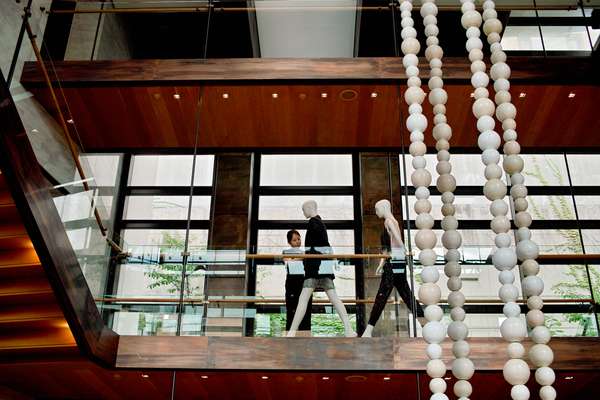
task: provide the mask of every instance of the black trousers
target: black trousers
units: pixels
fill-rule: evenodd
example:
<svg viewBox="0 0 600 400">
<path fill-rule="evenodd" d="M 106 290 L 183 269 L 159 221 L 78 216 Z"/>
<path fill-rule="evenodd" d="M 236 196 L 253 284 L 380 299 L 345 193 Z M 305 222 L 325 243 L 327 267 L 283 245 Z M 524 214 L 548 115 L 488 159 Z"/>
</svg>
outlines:
<svg viewBox="0 0 600 400">
<path fill-rule="evenodd" d="M 299 297 L 303 287 L 304 279 L 305 279 L 303 275 L 287 275 L 285 285 L 286 318 L 286 330 L 290 329 L 298 305 Z M 305 315 L 299 327 L 299 330 L 311 330 L 311 316 L 312 300 L 310 298 Z"/>
<path fill-rule="evenodd" d="M 410 310 L 414 313 L 413 306 L 416 303 L 417 308 L 416 313 L 417 318 L 424 315 L 421 305 L 415 299 L 406 279 L 406 268 L 405 264 L 395 264 L 385 263 L 379 289 L 377 294 L 375 300 L 368 323 L 370 325 L 375 326 L 385 307 L 388 299 L 394 287 L 396 288 L 400 296 Z M 401 268 L 405 271 L 401 273 L 394 273 L 392 269 Z"/>
</svg>

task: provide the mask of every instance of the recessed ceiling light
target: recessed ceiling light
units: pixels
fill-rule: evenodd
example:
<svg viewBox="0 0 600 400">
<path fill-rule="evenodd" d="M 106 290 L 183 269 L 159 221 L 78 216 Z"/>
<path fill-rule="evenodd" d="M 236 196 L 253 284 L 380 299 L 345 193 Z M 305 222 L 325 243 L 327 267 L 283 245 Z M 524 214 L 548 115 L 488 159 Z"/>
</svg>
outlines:
<svg viewBox="0 0 600 400">
<path fill-rule="evenodd" d="M 222 96 L 222 98 L 227 99 L 229 98 L 229 94 L 227 93 L 223 93 Z"/>
<path fill-rule="evenodd" d="M 301 93 L 300 95 L 299 93 L 299 98 L 302 100 L 306 99 L 307 95 L 305 93 Z"/>
<path fill-rule="evenodd" d="M 371 95 L 372 98 L 376 98 L 378 95 L 378 93 L 376 92 L 372 92 Z"/>
<path fill-rule="evenodd" d="M 73 119 L 69 119 L 68 118 L 67 123 L 72 124 L 74 123 L 74 120 Z"/>
<path fill-rule="evenodd" d="M 388 381 L 392 378 L 388 377 L 384 377 L 383 379 L 384 381 Z"/>
<path fill-rule="evenodd" d="M 144 378 L 149 378 L 149 375 L 147 374 L 142 374 L 141 376 Z"/>
<path fill-rule="evenodd" d="M 208 376 L 204 375 L 203 376 L 202 374 L 201 379 L 208 379 Z"/>
<path fill-rule="evenodd" d="M 324 376 L 323 375 L 322 380 L 329 380 L 330 378 L 326 376 Z"/>
<path fill-rule="evenodd" d="M 274 98 L 278 98 L 278 93 L 272 93 L 272 97 Z"/>
<path fill-rule="evenodd" d="M 475 97 L 475 95 L 473 91 L 471 94 L 470 92 L 470 97 L 473 98 Z"/>
<path fill-rule="evenodd" d="M 173 98 L 178 100 L 181 97 L 180 94 L 176 93 L 173 95 Z"/>
<path fill-rule="evenodd" d="M 572 376 L 567 376 L 563 378 L 566 380 L 572 380 L 575 378 Z"/>
<path fill-rule="evenodd" d="M 446 377 L 443 379 L 448 380 L 452 379 L 450 378 L 452 377 Z"/>
<path fill-rule="evenodd" d="M 328 94 L 324 92 L 322 93 L 321 94 L 322 99 L 323 98 L 327 98 L 328 96 Z"/>
<path fill-rule="evenodd" d="M 33 133 L 39 133 L 39 131 L 35 128 L 34 128 L 30 131 Z"/>
<path fill-rule="evenodd" d="M 270 379 L 269 378 L 268 376 L 262 376 L 261 379 L 266 380 Z"/>
<path fill-rule="evenodd" d="M 573 98 L 577 95 L 576 94 L 572 92 L 571 93 L 570 92 L 568 96 L 569 98 Z"/>
<path fill-rule="evenodd" d="M 522 92 L 519 94 L 520 99 L 521 98 L 522 98 L 526 97 L 526 93 Z"/>
</svg>

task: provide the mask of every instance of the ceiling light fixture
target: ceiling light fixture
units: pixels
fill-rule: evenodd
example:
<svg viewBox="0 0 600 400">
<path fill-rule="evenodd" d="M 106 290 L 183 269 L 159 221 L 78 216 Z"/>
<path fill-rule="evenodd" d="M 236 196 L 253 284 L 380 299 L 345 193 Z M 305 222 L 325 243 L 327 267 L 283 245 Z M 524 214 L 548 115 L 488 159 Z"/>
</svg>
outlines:
<svg viewBox="0 0 600 400">
<path fill-rule="evenodd" d="M 274 98 L 278 98 L 278 93 L 272 93 L 272 97 Z"/>
<path fill-rule="evenodd" d="M 573 98 L 577 95 L 575 93 L 571 92 L 570 94 L 569 92 L 568 98 Z"/>
<path fill-rule="evenodd" d="M 229 98 L 229 94 L 227 93 L 223 93 L 222 96 L 223 99 L 227 99 Z"/>
<path fill-rule="evenodd" d="M 384 377 L 383 379 L 384 381 L 388 381 L 392 378 L 388 377 Z"/>
<path fill-rule="evenodd" d="M 173 98 L 179 100 L 181 96 L 179 95 L 181 94 L 175 93 L 173 96 Z"/>
<path fill-rule="evenodd" d="M 149 378 L 149 375 L 147 374 L 142 374 L 142 376 L 141 374 L 142 378 Z"/>
<path fill-rule="evenodd" d="M 446 377 L 443 379 L 448 380 L 452 379 L 450 378 L 452 377 Z"/>
<path fill-rule="evenodd" d="M 323 98 L 327 98 L 328 96 L 328 94 L 324 92 L 322 93 L 321 94 L 322 99 Z"/>
<path fill-rule="evenodd" d="M 575 378 L 572 376 L 567 376 L 563 378 L 566 380 L 572 380 Z"/>
<path fill-rule="evenodd" d="M 74 122 L 74 120 L 72 119 L 68 119 L 66 122 L 70 124 L 73 124 Z"/>
<path fill-rule="evenodd" d="M 35 133 L 33 134 L 38 133 L 40 132 L 35 128 L 34 127 L 31 131 L 31 133 Z"/>
<path fill-rule="evenodd" d="M 204 375 L 203 376 L 202 374 L 201 379 L 208 379 L 208 376 Z"/>
<path fill-rule="evenodd" d="M 323 375 L 322 380 L 328 380 L 331 379 L 327 376 L 324 376 Z"/>
<path fill-rule="evenodd" d="M 521 98 L 522 98 L 526 97 L 526 93 L 522 92 L 519 94 L 520 99 Z"/>
<path fill-rule="evenodd" d="M 376 92 L 372 92 L 371 94 L 371 98 L 376 98 L 378 95 L 378 93 Z"/>
<path fill-rule="evenodd" d="M 262 376 L 261 379 L 263 380 L 267 380 L 270 378 L 267 376 Z"/>
<path fill-rule="evenodd" d="M 475 95 L 472 91 L 472 93 L 470 93 L 470 97 L 473 98 L 475 97 Z"/>
</svg>

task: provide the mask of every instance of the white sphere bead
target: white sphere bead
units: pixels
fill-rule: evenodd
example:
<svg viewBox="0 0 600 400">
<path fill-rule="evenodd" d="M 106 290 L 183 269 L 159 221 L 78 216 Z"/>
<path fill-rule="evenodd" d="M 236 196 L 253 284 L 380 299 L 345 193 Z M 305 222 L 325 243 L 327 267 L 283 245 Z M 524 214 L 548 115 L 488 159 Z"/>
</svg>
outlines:
<svg viewBox="0 0 600 400">
<path fill-rule="evenodd" d="M 431 321 L 424 325 L 422 332 L 424 340 L 428 343 L 441 343 L 446 336 L 446 332 L 445 328 L 443 324 L 437 321 Z"/>
<path fill-rule="evenodd" d="M 404 96 L 405 102 L 408 104 L 413 104 L 415 103 L 420 104 L 424 101 L 426 94 L 421 87 L 410 87 L 405 91 Z M 416 128 L 411 128 L 408 124 L 409 122 L 407 121 L 407 127 L 409 131 L 413 131 L 413 130 L 417 129 L 424 132 L 427 125 L 425 121 L 425 127 L 421 128 L 422 129 Z M 417 119 L 420 117 L 414 117 Z"/>
<path fill-rule="evenodd" d="M 481 32 L 479 28 L 477 27 L 470 27 L 466 30 L 466 34 L 467 38 L 478 37 L 480 37 L 481 36 Z"/>
<path fill-rule="evenodd" d="M 447 387 L 446 381 L 442 378 L 435 378 L 429 381 L 429 388 L 432 393 L 443 393 L 446 391 Z"/>
<path fill-rule="evenodd" d="M 497 149 L 500 147 L 501 141 L 500 135 L 494 131 L 489 130 L 481 133 L 478 137 L 478 144 L 479 148 L 483 151 L 489 149 Z"/>
<path fill-rule="evenodd" d="M 439 279 L 439 272 L 437 268 L 433 266 L 428 266 L 424 268 L 423 269 L 421 273 L 421 277 L 424 283 L 436 283 Z"/>
<path fill-rule="evenodd" d="M 430 36 L 426 38 L 426 45 L 428 46 L 439 45 L 439 40 L 437 36 Z"/>
<path fill-rule="evenodd" d="M 511 176 L 511 184 L 514 185 L 524 185 L 524 175 L 523 177 L 522 173 L 516 173 Z"/>
<path fill-rule="evenodd" d="M 477 128 L 479 132 L 492 131 L 494 130 L 495 126 L 495 122 L 494 118 L 488 115 L 484 115 L 477 119 Z"/>
<path fill-rule="evenodd" d="M 509 284 L 513 284 L 515 280 L 514 274 L 510 271 L 506 270 L 500 272 L 499 277 L 499 282 L 504 285 Z"/>
<path fill-rule="evenodd" d="M 551 386 L 544 386 L 539 390 L 540 398 L 542 400 L 555 400 L 557 396 L 557 393 L 555 389 Z"/>
<path fill-rule="evenodd" d="M 512 385 L 522 385 L 526 384 L 529 379 L 530 375 L 530 371 L 529 367 L 527 363 L 521 359 L 515 358 L 516 359 L 511 359 L 506 362 L 503 368 L 503 375 L 506 381 Z"/>
<path fill-rule="evenodd" d="M 454 194 L 451 192 L 443 192 L 441 196 L 441 199 L 444 204 L 448 204 L 453 202 L 455 198 Z"/>
<path fill-rule="evenodd" d="M 499 296 L 502 301 L 506 303 L 510 302 L 514 302 L 518 299 L 519 293 L 518 289 L 515 285 L 511 284 L 505 284 L 500 287 L 499 292 Z"/>
<path fill-rule="evenodd" d="M 511 71 L 509 66 L 505 63 L 497 63 L 492 65 L 490 69 L 490 76 L 491 76 L 493 80 L 503 79 L 507 79 L 510 77 Z"/>
<path fill-rule="evenodd" d="M 452 370 L 453 374 L 457 379 L 464 380 L 469 380 L 473 376 L 474 372 L 474 366 L 472 361 L 468 358 L 456 358 L 452 363 Z"/>
<path fill-rule="evenodd" d="M 424 186 L 429 186 L 431 183 L 431 179 L 432 181 L 431 175 L 429 171 L 425 169 L 419 169 L 412 172 L 411 177 L 411 181 L 415 187 Z"/>
<path fill-rule="evenodd" d="M 485 98 L 489 98 L 489 92 L 487 88 L 480 87 L 475 89 L 473 94 L 475 99 Z"/>
<path fill-rule="evenodd" d="M 527 305 L 530 310 L 541 310 L 543 307 L 543 301 L 541 297 L 539 296 L 532 296 L 527 299 Z M 534 330 L 532 332 L 536 330 L 534 328 Z"/>
<path fill-rule="evenodd" d="M 511 96 L 509 92 L 507 91 L 500 91 L 498 92 L 497 92 L 494 98 L 494 100 L 497 105 L 500 105 L 511 102 Z M 501 121 L 502 121 L 507 118 L 499 119 Z"/>
<path fill-rule="evenodd" d="M 495 9 L 491 8 L 486 8 L 487 1 L 484 5 L 484 10 L 482 14 L 483 19 L 486 20 L 490 19 L 497 18 L 497 13 Z"/>
<path fill-rule="evenodd" d="M 528 227 L 530 226 L 532 222 L 532 218 L 530 214 L 528 212 L 524 211 L 525 212 L 519 212 L 515 214 L 515 216 L 514 221 L 516 226 L 520 228 L 523 227 Z"/>
<path fill-rule="evenodd" d="M 507 302 L 503 307 L 503 313 L 506 317 L 510 318 L 511 317 L 518 317 L 521 313 L 521 309 L 519 305 L 515 302 Z"/>
<path fill-rule="evenodd" d="M 435 343 L 431 343 L 430 345 L 429 343 L 426 349 L 426 352 L 430 360 L 431 359 L 440 359 L 442 356 L 442 348 L 439 344 Z"/>
<path fill-rule="evenodd" d="M 502 128 L 504 131 L 512 129 L 513 130 L 515 130 L 517 125 L 516 126 L 516 121 L 513 119 L 507 119 L 502 122 Z"/>
<path fill-rule="evenodd" d="M 553 384 L 555 380 L 555 373 L 553 369 L 548 367 L 541 367 L 536 370 L 535 375 L 536 382 L 542 386 L 549 386 Z"/>
<path fill-rule="evenodd" d="M 484 72 L 478 71 L 473 74 L 471 78 L 471 82 L 472 86 L 476 88 L 483 87 L 487 87 L 489 83 L 489 79 L 488 75 Z"/>
<path fill-rule="evenodd" d="M 492 230 L 497 234 L 507 232 L 509 231 L 511 227 L 510 220 L 505 216 L 498 216 L 493 218 L 490 224 Z"/>
<path fill-rule="evenodd" d="M 415 38 L 407 38 L 402 41 L 401 48 L 403 54 L 418 54 L 420 50 L 420 42 Z"/>
<path fill-rule="evenodd" d="M 452 169 L 452 165 L 447 161 L 441 161 L 437 163 L 436 167 L 436 171 L 437 171 L 439 175 L 443 175 L 451 173 Z"/>
<path fill-rule="evenodd" d="M 423 25 L 427 26 L 428 25 L 437 25 L 437 19 L 435 15 L 428 15 L 423 18 Z"/>
<path fill-rule="evenodd" d="M 482 40 L 478 37 L 471 37 L 473 38 L 468 38 L 466 42 L 466 50 L 469 52 L 474 49 L 479 49 L 479 50 L 483 49 L 483 44 Z"/>
<path fill-rule="evenodd" d="M 415 242 L 418 248 L 422 250 L 425 249 L 430 249 L 434 248 L 437 242 L 437 238 L 434 231 L 429 229 L 423 229 L 419 230 L 415 236 Z"/>
<path fill-rule="evenodd" d="M 412 165 L 414 169 L 421 169 L 426 167 L 426 159 L 422 155 L 420 156 L 414 156 L 412 160 Z M 426 196 L 429 197 L 429 191 Z M 420 188 L 417 188 L 417 192 L 419 191 Z M 418 197 L 418 193 L 417 193 L 417 197 Z"/>
<path fill-rule="evenodd" d="M 446 106 L 442 104 L 438 104 L 433 107 L 433 110 L 434 114 L 445 114 L 446 112 Z"/>
<path fill-rule="evenodd" d="M 439 33 L 439 27 L 438 29 L 437 25 L 429 24 L 431 25 L 426 25 L 425 28 L 424 32 L 427 37 L 432 36 L 437 36 Z"/>
<path fill-rule="evenodd" d="M 527 259 L 536 259 L 539 254 L 539 250 L 538 245 L 534 242 L 530 240 L 522 240 L 517 243 L 516 250 L 519 260 L 523 261 Z"/>
<path fill-rule="evenodd" d="M 412 6 L 412 1 L 405 0 L 400 2 L 400 8 L 401 12 L 404 12 L 411 11 L 413 7 Z"/>
<path fill-rule="evenodd" d="M 418 103 L 412 103 L 408 108 L 409 114 L 422 113 L 423 110 L 422 106 Z"/>
<path fill-rule="evenodd" d="M 405 73 L 409 79 L 410 81 L 410 78 L 418 78 L 419 72 L 420 72 L 418 67 L 416 66 L 410 66 L 405 69 Z"/>
<path fill-rule="evenodd" d="M 510 83 L 507 79 L 501 78 L 503 79 L 498 79 L 494 81 L 494 88 L 495 92 L 505 91 L 509 91 L 510 89 Z"/>
<path fill-rule="evenodd" d="M 425 132 L 428 124 L 427 119 L 424 114 L 418 113 L 410 114 L 406 122 L 406 127 L 410 132 L 415 131 Z M 407 96 L 411 90 L 417 88 L 410 88 L 405 92 Z M 423 90 L 419 88 L 420 92 L 424 95 Z"/>
<path fill-rule="evenodd" d="M 450 277 L 447 282 L 447 286 L 449 290 L 453 291 L 457 291 L 461 289 L 462 287 L 462 280 L 459 278 L 461 277 Z"/>
<path fill-rule="evenodd" d="M 512 155 L 516 155 L 520 154 L 521 150 L 519 143 L 516 140 L 516 132 L 511 130 L 505 131 L 503 137 L 506 142 L 503 147 L 503 150 L 504 154 Z M 512 132 L 515 132 L 514 139 L 512 137 Z"/>
<path fill-rule="evenodd" d="M 529 400 L 530 397 L 530 393 L 528 388 L 524 385 L 516 385 L 511 388 L 511 396 L 512 400 Z"/>
<path fill-rule="evenodd" d="M 451 309 L 450 315 L 452 320 L 455 321 L 464 321 L 465 317 L 466 317 L 466 313 L 464 309 L 460 307 L 455 307 Z M 458 279 L 460 278 L 454 277 L 450 278 L 451 279 Z"/>
<path fill-rule="evenodd" d="M 461 272 L 461 268 L 457 261 L 449 261 L 444 267 L 444 271 L 446 276 L 451 277 L 456 276 L 460 276 Z"/>
<path fill-rule="evenodd" d="M 455 230 L 450 230 L 452 231 L 445 231 L 442 235 L 442 243 L 445 248 L 450 249 L 458 249 L 460 246 L 462 242 L 462 238 L 459 232 Z"/>
<path fill-rule="evenodd" d="M 504 102 L 497 106 L 496 111 L 496 116 L 498 120 L 503 121 L 507 119 L 514 119 L 516 116 L 516 108 L 512 103 L 508 102 Z M 500 92 L 498 93 L 502 93 L 504 92 Z"/>
<path fill-rule="evenodd" d="M 479 118 L 485 115 L 492 116 L 494 115 L 495 105 L 491 99 L 487 98 L 481 98 L 476 100 L 473 104 L 472 109 L 473 113 L 476 118 Z"/>
<path fill-rule="evenodd" d="M 526 315 L 526 318 L 527 322 L 530 327 L 535 327 L 544 325 L 544 313 L 540 310 L 536 309 L 532 309 L 534 310 L 530 310 Z"/>
<path fill-rule="evenodd" d="M 422 83 L 421 84 L 421 79 L 417 76 L 410 76 L 407 80 L 407 86 L 410 87 L 420 87 Z M 412 66 L 408 68 L 415 68 L 417 67 Z"/>
<path fill-rule="evenodd" d="M 522 270 L 524 276 L 528 276 L 537 275 L 539 272 L 539 264 L 534 260 L 527 260 L 521 263 L 521 272 Z M 534 307 L 528 307 L 531 308 L 536 308 Z"/>
<path fill-rule="evenodd" d="M 453 391 L 454 391 L 455 396 L 459 397 L 460 398 L 465 398 L 469 397 L 472 393 L 472 386 L 469 381 L 465 380 L 458 380 L 454 385 Z"/>
<path fill-rule="evenodd" d="M 442 150 L 437 152 L 437 160 L 440 161 L 449 161 L 450 159 L 450 153 L 446 150 Z"/>
<path fill-rule="evenodd" d="M 458 262 L 461 260 L 461 256 L 459 251 L 455 249 L 450 249 L 446 252 L 445 256 L 445 260 L 449 262 Z"/>
<path fill-rule="evenodd" d="M 447 117 L 443 114 L 438 114 L 435 114 L 433 120 L 435 125 L 448 122 L 447 121 Z"/>
<path fill-rule="evenodd" d="M 470 352 L 470 346 L 468 342 L 463 340 L 459 341 L 457 341 L 453 343 L 452 350 L 453 353 L 456 358 L 465 358 L 469 356 Z"/>
<path fill-rule="evenodd" d="M 535 344 L 530 348 L 529 353 L 529 358 L 532 363 L 537 367 L 547 367 L 552 363 L 553 359 L 553 353 L 551 349 L 548 345 L 544 344 Z"/>
<path fill-rule="evenodd" d="M 517 212 L 526 211 L 528 208 L 528 201 L 524 198 L 517 198 L 513 199 L 513 200 L 516 213 Z"/>
<path fill-rule="evenodd" d="M 442 79 L 439 77 L 431 77 L 428 82 L 428 86 L 430 89 L 431 90 L 438 88 L 443 88 L 444 84 Z"/>
<path fill-rule="evenodd" d="M 434 2 L 424 2 L 423 3 L 420 10 L 420 14 L 423 18 L 429 15 L 437 15 L 438 11 L 438 9 Z"/>
<path fill-rule="evenodd" d="M 422 142 L 414 142 L 409 145 L 409 153 L 413 156 L 422 156 L 426 153 L 427 149 L 425 144 Z"/>
<path fill-rule="evenodd" d="M 537 326 L 532 330 L 530 335 L 533 341 L 538 344 L 547 344 L 551 339 L 551 335 L 550 330 L 546 327 L 542 325 L 538 326 Z"/>
<path fill-rule="evenodd" d="M 527 332 L 526 327 L 524 323 L 520 318 L 516 317 L 510 317 L 505 319 L 502 323 L 500 327 L 500 331 L 502 336 L 506 341 L 511 342 L 520 342 L 527 336 Z"/>
<path fill-rule="evenodd" d="M 437 260 L 437 256 L 436 252 L 432 249 L 424 249 L 419 253 L 419 257 L 418 257 L 421 264 L 425 266 L 433 266 Z M 430 215 L 428 214 L 423 214 L 426 215 Z"/>
<path fill-rule="evenodd" d="M 450 215 L 443 217 L 441 224 L 442 229 L 446 231 L 455 230 L 458 228 L 458 221 L 455 216 Z"/>
<path fill-rule="evenodd" d="M 468 330 L 467 325 L 460 321 L 453 321 L 448 325 L 447 332 L 449 337 L 454 341 L 463 340 L 468 337 Z"/>
<path fill-rule="evenodd" d="M 446 104 L 448 97 L 446 90 L 442 88 L 434 88 L 429 94 L 428 98 L 431 104 L 435 106 L 435 105 L 442 104 Z"/>
<path fill-rule="evenodd" d="M 485 165 L 494 164 L 498 164 L 500 159 L 500 154 L 497 150 L 491 149 L 489 149 L 482 152 L 482 160 Z"/>
<path fill-rule="evenodd" d="M 482 17 L 480 13 L 474 10 L 469 10 L 465 12 L 464 13 L 461 18 L 461 23 L 464 29 L 466 29 L 470 27 L 480 27 L 482 23 Z"/>
<path fill-rule="evenodd" d="M 437 59 L 441 59 L 443 56 L 443 50 L 438 44 L 429 44 L 425 51 L 425 56 L 427 60 Z M 431 39 L 436 39 L 433 41 L 435 41 L 439 40 L 436 38 L 428 38 L 428 41 L 431 43 Z M 440 67 L 434 67 L 431 69 L 437 69 Z"/>
<path fill-rule="evenodd" d="M 402 18 L 401 21 L 401 27 L 414 26 L 414 20 L 411 18 Z"/>
<path fill-rule="evenodd" d="M 495 32 L 491 32 L 491 33 L 487 35 L 487 40 L 490 45 L 501 41 L 501 35 Z"/>
<path fill-rule="evenodd" d="M 449 306 L 453 308 L 456 307 L 463 307 L 465 302 L 465 297 L 463 293 L 459 291 L 453 291 L 455 292 L 450 292 L 448 296 L 448 302 Z"/>
<path fill-rule="evenodd" d="M 430 400 L 449 400 L 449 398 L 443 393 L 434 393 L 430 398 Z"/>
<path fill-rule="evenodd" d="M 439 303 L 441 296 L 441 290 L 439 286 L 434 283 L 429 282 L 427 283 L 423 283 L 419 288 L 418 295 L 419 293 L 419 298 L 423 304 L 430 305 Z"/>
<path fill-rule="evenodd" d="M 490 164 L 485 167 L 484 174 L 486 179 L 488 180 L 495 179 L 499 179 L 502 177 L 503 171 L 501 167 L 499 165 L 495 164 Z"/>
<path fill-rule="evenodd" d="M 440 175 L 436 182 L 436 186 L 440 192 L 444 193 L 445 192 L 453 192 L 456 188 L 456 181 L 453 175 L 446 174 L 444 175 Z"/>
<path fill-rule="evenodd" d="M 449 148 L 449 143 L 448 141 L 444 139 L 441 139 L 437 141 L 435 146 L 438 151 L 444 150 L 448 150 Z"/>
<path fill-rule="evenodd" d="M 474 0 L 461 0 L 461 10 L 463 14 L 467 12 L 468 11 L 475 10 L 475 5 L 473 1 Z"/>
<path fill-rule="evenodd" d="M 509 247 L 512 241 L 511 235 L 505 233 L 501 233 L 495 236 L 495 243 L 498 248 Z M 493 216 L 502 215 L 506 215 L 507 206 L 505 202 L 501 200 L 497 200 L 492 203 L 491 207 Z M 497 208 L 493 207 L 497 205 Z"/>
<path fill-rule="evenodd" d="M 425 318 L 429 321 L 441 321 L 441 320 L 443 316 L 443 310 L 439 305 L 433 304 L 435 305 L 429 305 L 425 307 L 424 314 Z"/>
<path fill-rule="evenodd" d="M 443 361 L 439 359 L 433 359 L 428 361 L 426 369 L 428 375 L 432 378 L 442 378 L 446 373 L 446 367 Z"/>
<path fill-rule="evenodd" d="M 426 199 L 420 199 L 415 202 L 414 209 L 417 214 L 424 213 L 429 213 L 431 210 L 432 206 L 430 201 Z"/>
<path fill-rule="evenodd" d="M 441 68 L 431 68 L 430 71 L 430 76 L 434 76 L 442 78 L 441 77 L 443 76 L 443 72 Z"/>
<path fill-rule="evenodd" d="M 491 33 L 496 33 L 500 34 L 502 31 L 502 24 L 497 18 L 493 18 L 485 21 L 483 25 L 483 30 L 486 35 L 487 35 Z"/>
<path fill-rule="evenodd" d="M 506 184 L 499 179 L 491 179 L 484 184 L 484 188 L 483 192 L 486 198 L 491 201 L 504 198 L 506 194 L 507 190 Z"/>
<path fill-rule="evenodd" d="M 413 142 L 423 142 L 424 140 L 424 135 L 422 132 L 418 131 L 413 131 L 415 132 L 411 132 L 410 137 L 410 141 Z"/>
<path fill-rule="evenodd" d="M 416 225 L 418 229 L 432 229 L 434 225 L 434 218 L 429 214 L 418 214 L 416 218 Z"/>
<path fill-rule="evenodd" d="M 531 233 L 530 229 L 526 227 L 522 227 L 517 230 L 517 234 L 516 234 L 518 241 L 523 241 L 530 240 L 531 238 Z"/>
<path fill-rule="evenodd" d="M 527 188 L 527 187 L 522 184 L 516 184 L 511 178 L 511 181 L 513 185 L 511 188 L 510 193 L 513 198 L 522 198 L 526 197 L 528 193 Z"/>
<path fill-rule="evenodd" d="M 498 248 L 492 257 L 492 261 L 495 267 L 500 271 L 507 270 L 511 270 L 517 263 L 517 257 L 515 251 L 511 248 Z"/>
<path fill-rule="evenodd" d="M 484 56 L 482 50 L 478 49 L 474 49 L 470 51 L 468 56 L 470 61 L 473 62 L 479 60 L 483 60 Z"/>
<path fill-rule="evenodd" d="M 544 289 L 544 284 L 542 279 L 538 276 L 534 275 L 535 276 L 529 276 L 525 277 L 522 281 L 522 288 L 524 296 L 540 296 Z"/>
<path fill-rule="evenodd" d="M 407 54 L 403 56 L 402 61 L 404 67 L 407 68 L 410 66 L 418 66 L 419 61 L 417 55 L 415 54 Z"/>
<path fill-rule="evenodd" d="M 470 67 L 472 73 L 474 74 L 480 72 L 484 73 L 486 70 L 486 63 L 480 60 L 476 60 L 478 61 L 473 62 Z M 489 82 L 489 78 L 486 73 L 487 80 L 488 78 L 488 84 Z"/>
<path fill-rule="evenodd" d="M 507 347 L 507 353 L 509 357 L 509 358 L 516 359 L 521 359 L 524 357 L 525 353 L 525 349 L 523 345 L 521 343 L 517 342 L 511 342 Z"/>
<path fill-rule="evenodd" d="M 412 38 L 416 38 L 417 36 L 417 32 L 415 28 L 413 27 L 406 27 L 401 30 L 401 36 L 403 39 Z"/>
</svg>

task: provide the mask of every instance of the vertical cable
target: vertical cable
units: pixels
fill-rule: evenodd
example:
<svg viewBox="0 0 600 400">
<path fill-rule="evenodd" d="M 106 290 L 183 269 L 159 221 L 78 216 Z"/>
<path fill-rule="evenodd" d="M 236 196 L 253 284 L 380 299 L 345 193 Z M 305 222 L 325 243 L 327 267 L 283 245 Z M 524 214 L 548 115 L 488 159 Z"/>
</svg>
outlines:
<svg viewBox="0 0 600 400">
<path fill-rule="evenodd" d="M 31 8 L 32 0 L 28 0 L 27 6 L 24 8 L 23 21 L 22 21 L 15 49 L 13 54 L 9 71 L 7 77 L 6 81 L 9 89 L 11 84 L 12 79 L 15 70 L 23 40 L 26 29 L 26 24 L 31 15 Z"/>
</svg>

